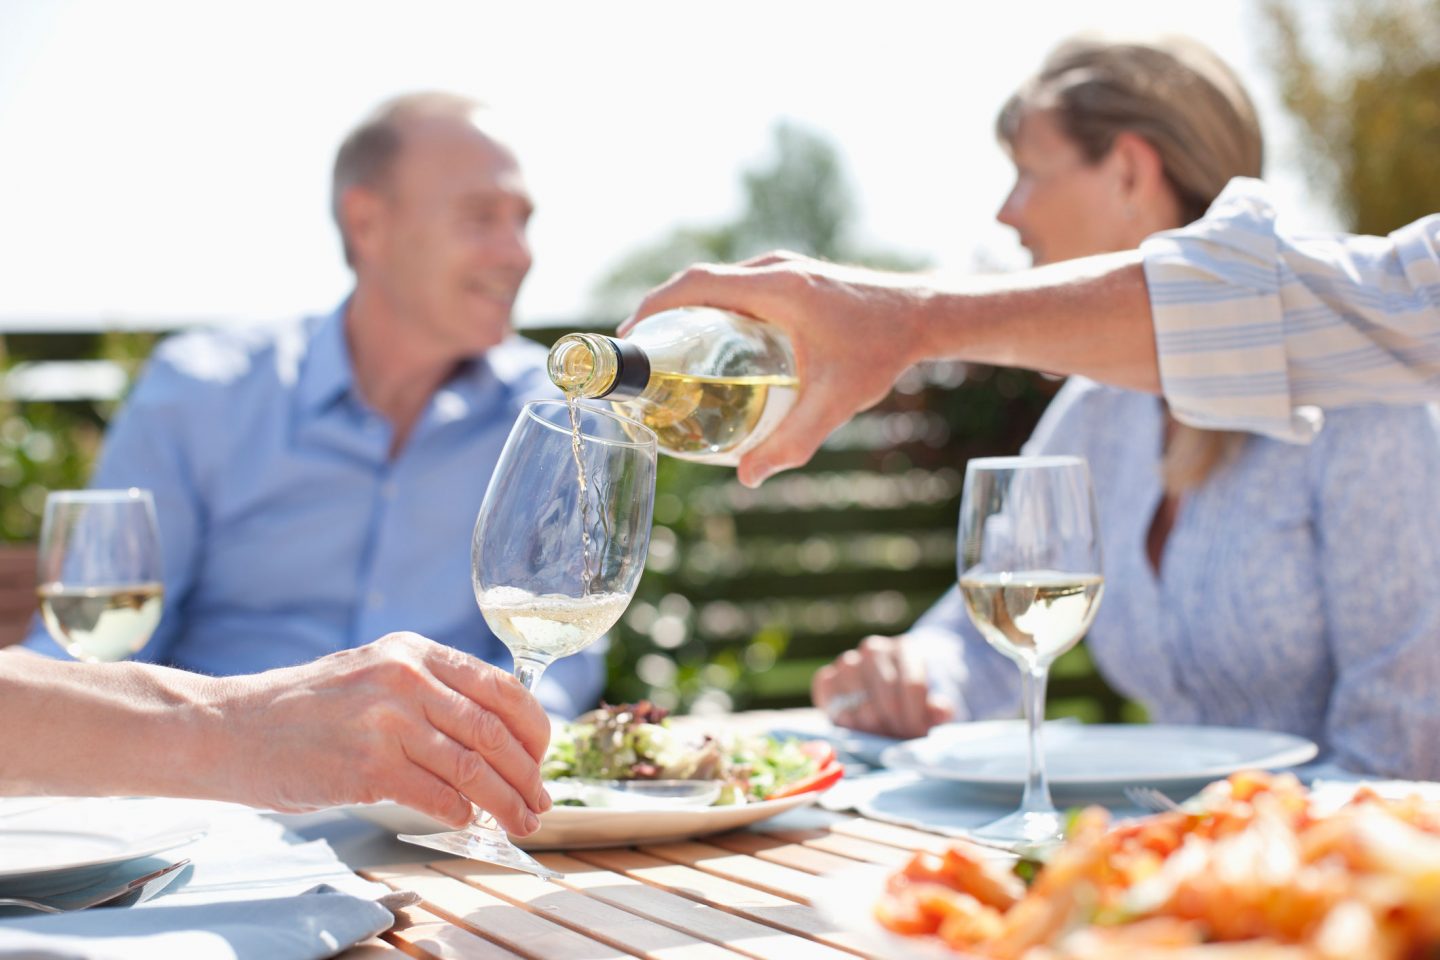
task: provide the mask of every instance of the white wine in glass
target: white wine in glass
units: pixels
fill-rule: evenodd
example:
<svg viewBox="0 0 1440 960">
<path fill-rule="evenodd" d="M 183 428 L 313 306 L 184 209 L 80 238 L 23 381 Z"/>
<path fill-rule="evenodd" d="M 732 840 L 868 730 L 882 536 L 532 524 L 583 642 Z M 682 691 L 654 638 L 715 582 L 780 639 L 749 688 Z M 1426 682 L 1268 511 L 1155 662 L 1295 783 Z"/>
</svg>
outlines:
<svg viewBox="0 0 1440 960">
<path fill-rule="evenodd" d="M 974 458 L 967 466 L 961 510 L 958 558 L 960 590 L 969 616 L 988 643 L 1017 664 L 1022 673 L 1022 698 L 1027 722 L 1028 770 L 1021 806 L 1017 812 L 972 831 L 980 838 L 1022 848 L 1048 844 L 1063 838 L 1063 824 L 1048 791 L 1041 734 L 1050 664 L 1078 642 L 1094 620 L 1103 592 L 1099 530 L 1087 464 L 1081 457 Z"/>
<path fill-rule="evenodd" d="M 533 692 L 549 663 L 582 650 L 603 636 L 618 620 L 634 595 L 649 552 L 657 450 L 655 435 L 645 426 L 589 404 L 536 401 L 526 404 L 510 434 L 489 485 L 476 522 L 472 544 L 472 578 L 476 599 L 489 626 L 513 654 L 515 675 Z M 400 835 L 400 839 L 449 853 L 524 870 L 546 878 L 559 876 L 513 845 L 493 817 L 478 810 L 475 820 L 463 830 L 424 835 Z"/>
<path fill-rule="evenodd" d="M 53 491 L 46 499 L 40 543 L 37 592 L 42 618 L 51 636 L 76 659 L 92 662 L 112 662 L 126 659 L 145 646 L 162 616 L 163 590 L 159 539 L 153 499 L 148 490 Z"/>
</svg>

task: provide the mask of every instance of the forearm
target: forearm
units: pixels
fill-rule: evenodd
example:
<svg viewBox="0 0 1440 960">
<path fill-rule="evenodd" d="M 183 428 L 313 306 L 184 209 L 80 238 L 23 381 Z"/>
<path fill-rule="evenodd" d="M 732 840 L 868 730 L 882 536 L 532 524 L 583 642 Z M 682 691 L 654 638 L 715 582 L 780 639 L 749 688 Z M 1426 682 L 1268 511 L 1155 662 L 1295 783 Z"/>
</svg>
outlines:
<svg viewBox="0 0 1440 960">
<path fill-rule="evenodd" d="M 223 754 L 205 747 L 207 736 L 219 723 L 213 699 L 223 681 L 139 663 L 89 664 L 53 660 L 17 651 L 0 654 L 0 728 L 9 734 L 0 753 L 0 794 L 110 795 L 141 794 L 213 797 Z"/>
<path fill-rule="evenodd" d="M 1154 333 L 1144 271 L 1138 250 L 1065 262 L 1020 273 L 981 277 L 969 276 L 941 284 L 930 297 L 915 302 L 916 330 L 920 357 L 947 358 L 1084 376 L 1120 387 L 1156 393 L 1160 390 Z"/>
</svg>

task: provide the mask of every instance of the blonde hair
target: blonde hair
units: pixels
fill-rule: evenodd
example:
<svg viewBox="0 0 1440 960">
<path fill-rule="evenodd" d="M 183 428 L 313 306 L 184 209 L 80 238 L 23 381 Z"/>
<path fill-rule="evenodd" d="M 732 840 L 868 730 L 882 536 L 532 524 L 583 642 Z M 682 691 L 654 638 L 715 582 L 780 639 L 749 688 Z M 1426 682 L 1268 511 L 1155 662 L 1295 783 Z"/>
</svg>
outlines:
<svg viewBox="0 0 1440 960">
<path fill-rule="evenodd" d="M 402 130 L 408 121 L 430 117 L 468 119 L 486 108 L 483 102 L 463 95 L 436 91 L 402 94 L 383 102 L 346 136 L 337 152 L 332 173 L 331 212 L 340 233 L 346 264 L 354 266 L 354 257 L 342 216 L 341 203 L 344 192 L 354 186 L 378 188 L 388 175 L 403 145 Z"/>
<path fill-rule="evenodd" d="M 1185 37 L 1163 37 L 1146 40 L 1117 40 L 1085 35 L 1063 42 L 1049 54 L 1039 71 L 1009 98 L 997 118 L 996 129 L 1001 142 L 1013 143 L 1024 114 L 1048 110 L 1089 163 L 1098 162 L 1108 154 L 1120 132 L 1132 132 L 1147 141 L 1159 155 L 1166 180 L 1177 200 L 1183 225 L 1201 217 L 1232 177 L 1259 177 L 1263 166 L 1263 139 L 1254 105 L 1233 70 L 1203 44 Z M 1167 445 L 1161 471 L 1167 493 L 1191 490 L 1239 452 L 1249 435 L 1240 432 L 1208 431 L 1177 424 Z"/>
</svg>

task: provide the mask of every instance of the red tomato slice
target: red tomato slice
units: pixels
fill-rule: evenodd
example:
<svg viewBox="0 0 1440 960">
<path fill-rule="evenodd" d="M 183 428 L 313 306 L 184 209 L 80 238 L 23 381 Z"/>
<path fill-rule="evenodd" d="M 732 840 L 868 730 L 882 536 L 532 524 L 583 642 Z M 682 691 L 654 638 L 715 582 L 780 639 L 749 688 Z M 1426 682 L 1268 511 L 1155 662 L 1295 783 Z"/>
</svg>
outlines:
<svg viewBox="0 0 1440 960">
<path fill-rule="evenodd" d="M 821 739 L 803 741 L 798 748 L 815 762 L 818 770 L 826 767 L 837 759 L 837 755 L 833 746 L 829 741 Z"/>
<path fill-rule="evenodd" d="M 844 771 L 843 766 L 837 761 L 833 760 L 828 764 L 820 767 L 817 772 L 806 778 L 791 783 L 768 795 L 765 799 L 770 800 L 780 799 L 829 788 L 843 777 Z"/>
</svg>

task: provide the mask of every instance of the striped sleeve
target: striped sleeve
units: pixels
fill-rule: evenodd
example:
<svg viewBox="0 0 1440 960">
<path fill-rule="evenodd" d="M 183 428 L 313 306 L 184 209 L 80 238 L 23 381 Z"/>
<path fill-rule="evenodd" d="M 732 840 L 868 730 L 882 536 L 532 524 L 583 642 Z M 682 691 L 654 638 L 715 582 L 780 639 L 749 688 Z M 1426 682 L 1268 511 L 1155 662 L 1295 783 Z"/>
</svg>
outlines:
<svg viewBox="0 0 1440 960">
<path fill-rule="evenodd" d="M 1276 230 L 1274 211 L 1259 180 L 1234 179 L 1200 222 L 1148 238 L 1141 246 L 1154 318 L 1162 387 L 1176 417 L 1195 426 L 1253 431 L 1296 442 L 1308 442 L 1324 422 L 1318 409 L 1377 402 L 1411 404 L 1440 399 L 1440 215 L 1432 215 L 1384 237 L 1342 236 L 1289 237 Z"/>
</svg>

